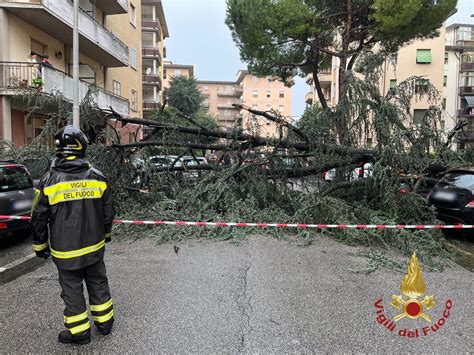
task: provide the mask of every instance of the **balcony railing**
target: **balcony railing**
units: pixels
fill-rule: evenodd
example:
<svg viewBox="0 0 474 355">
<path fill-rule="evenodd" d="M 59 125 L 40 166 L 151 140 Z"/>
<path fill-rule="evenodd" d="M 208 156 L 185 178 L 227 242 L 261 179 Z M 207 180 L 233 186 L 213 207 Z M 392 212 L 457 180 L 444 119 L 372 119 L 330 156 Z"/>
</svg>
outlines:
<svg viewBox="0 0 474 355">
<path fill-rule="evenodd" d="M 149 31 L 155 31 L 159 33 L 160 34 L 159 37 L 161 37 L 161 28 L 160 24 L 158 20 L 142 20 L 142 30 Z"/>
<path fill-rule="evenodd" d="M 458 112 L 458 116 L 461 117 L 474 117 L 474 108 L 470 108 L 472 109 L 459 110 Z"/>
<path fill-rule="evenodd" d="M 47 67 L 43 67 L 39 64 L 20 62 L 0 62 L 0 92 L 5 95 L 21 95 L 24 90 L 34 89 L 41 93 L 48 94 L 61 93 L 67 101 L 72 101 L 73 95 L 73 80 L 71 76 L 61 71 Z M 105 110 L 111 107 L 117 112 L 125 116 L 129 116 L 129 101 L 102 88 L 96 87 L 93 96 L 93 100 L 98 107 Z M 80 83 L 80 101 L 86 96 L 89 90 L 93 85 L 81 80 Z"/>
<path fill-rule="evenodd" d="M 161 62 L 162 57 L 159 48 L 149 47 L 145 47 L 143 48 L 142 49 L 142 53 L 143 57 L 147 58 L 151 58 L 158 59 L 161 64 Z"/>
<path fill-rule="evenodd" d="M 239 97 L 241 96 L 243 91 L 239 88 L 240 89 L 235 89 L 231 91 L 217 92 L 218 97 L 219 96 L 226 97 Z"/>
<path fill-rule="evenodd" d="M 161 87 L 162 83 L 161 78 L 159 74 L 143 74 L 143 85 L 146 85 L 157 86 Z"/>
<path fill-rule="evenodd" d="M 473 94 L 474 92 L 474 86 L 461 86 L 459 92 L 462 95 L 469 94 Z"/>
<path fill-rule="evenodd" d="M 0 0 L 0 7 L 7 8 L 9 12 L 20 18 L 42 31 L 67 44 L 72 44 L 73 24 L 73 17 L 74 11 L 72 1 L 64 0 Z M 93 58 L 105 66 L 110 67 L 118 67 L 128 65 L 128 48 L 122 41 L 85 11 L 80 10 L 79 17 L 79 32 L 81 44 L 81 52 L 89 57 Z"/>
<path fill-rule="evenodd" d="M 145 101 L 143 103 L 143 110 L 148 111 L 157 110 L 161 109 L 161 103 L 157 102 L 153 102 Z"/>
<path fill-rule="evenodd" d="M 474 71 L 474 63 L 462 63 L 461 66 L 461 71 Z"/>
</svg>

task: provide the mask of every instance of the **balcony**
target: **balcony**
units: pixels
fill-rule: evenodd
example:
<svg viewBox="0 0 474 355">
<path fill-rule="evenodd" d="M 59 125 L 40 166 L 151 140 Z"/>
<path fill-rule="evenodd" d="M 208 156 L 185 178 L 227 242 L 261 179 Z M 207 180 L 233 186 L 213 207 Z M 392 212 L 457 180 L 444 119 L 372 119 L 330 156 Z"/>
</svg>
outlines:
<svg viewBox="0 0 474 355">
<path fill-rule="evenodd" d="M 158 86 L 160 89 L 162 85 L 162 81 L 161 78 L 159 74 L 143 74 L 143 85 L 146 86 Z"/>
<path fill-rule="evenodd" d="M 144 101 L 143 104 L 143 110 L 146 111 L 152 111 L 161 109 L 161 103 L 157 102 Z"/>
<path fill-rule="evenodd" d="M 242 90 L 240 89 L 238 90 L 229 91 L 221 92 L 217 92 L 217 95 L 223 97 L 240 97 L 242 94 Z"/>
<path fill-rule="evenodd" d="M 41 69 L 41 78 L 39 78 L 39 66 L 30 63 L 14 62 L 0 62 L 0 94 L 5 95 L 10 95 L 16 97 L 21 96 L 23 90 L 29 90 L 36 89 L 38 92 L 50 95 L 61 93 L 67 102 L 72 102 L 73 94 L 73 80 L 71 76 L 61 71 L 46 67 Z M 93 100 L 100 109 L 108 110 L 111 106 L 117 112 L 124 116 L 129 116 L 129 101 L 126 99 L 96 86 L 96 90 L 93 94 Z M 85 97 L 92 85 L 84 81 L 80 81 L 80 101 Z"/>
<path fill-rule="evenodd" d="M 459 90 L 459 94 L 462 95 L 470 95 L 474 94 L 474 86 L 461 86 Z"/>
<path fill-rule="evenodd" d="M 4 8 L 26 22 L 66 44 L 72 47 L 73 29 L 73 5 L 72 1 L 64 0 L 0 0 L 0 8 Z M 87 56 L 96 60 L 106 67 L 120 67 L 128 65 L 128 47 L 112 33 L 84 11 L 80 9 L 79 18 L 79 40 L 80 52 Z"/>
<path fill-rule="evenodd" d="M 237 108 L 236 108 L 231 104 L 222 103 L 218 103 L 217 106 L 218 109 L 235 110 L 237 110 Z"/>
<path fill-rule="evenodd" d="M 472 109 L 459 110 L 458 112 L 458 116 L 461 117 L 469 117 L 474 118 L 474 108 L 470 108 Z"/>
<path fill-rule="evenodd" d="M 151 31 L 158 32 L 159 34 L 159 38 L 161 38 L 161 28 L 160 24 L 158 20 L 144 19 L 146 20 L 142 20 L 142 30 L 145 31 Z"/>
<path fill-rule="evenodd" d="M 95 3 L 98 8 L 101 9 L 104 14 L 109 15 L 120 14 L 124 14 L 128 13 L 128 1 L 126 0 L 95 0 Z"/>
<path fill-rule="evenodd" d="M 162 58 L 159 48 L 149 47 L 146 47 L 142 48 L 142 55 L 144 59 L 157 59 L 161 64 Z"/>
<path fill-rule="evenodd" d="M 305 96 L 305 102 L 310 105 L 313 103 L 314 97 L 314 93 L 312 92 L 308 92 Z"/>
<path fill-rule="evenodd" d="M 462 63 L 461 66 L 461 72 L 472 71 L 474 71 L 474 63 Z"/>
</svg>

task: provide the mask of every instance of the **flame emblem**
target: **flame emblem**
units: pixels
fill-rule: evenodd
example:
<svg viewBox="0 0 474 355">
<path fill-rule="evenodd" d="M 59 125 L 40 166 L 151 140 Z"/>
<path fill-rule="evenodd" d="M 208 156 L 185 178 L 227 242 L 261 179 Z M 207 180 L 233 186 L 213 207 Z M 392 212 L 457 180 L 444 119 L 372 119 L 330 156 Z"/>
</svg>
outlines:
<svg viewBox="0 0 474 355">
<path fill-rule="evenodd" d="M 426 291 L 426 287 L 416 253 L 413 253 L 409 264 L 407 273 L 401 283 L 400 288 L 401 292 L 409 299 L 405 300 L 403 296 L 397 295 L 392 295 L 392 300 L 391 305 L 402 312 L 393 319 L 397 321 L 405 317 L 412 319 L 416 319 L 420 317 L 431 323 L 431 317 L 423 312 L 432 308 L 435 304 L 435 300 L 434 296 L 425 296 L 423 300 L 418 300 Z"/>
</svg>

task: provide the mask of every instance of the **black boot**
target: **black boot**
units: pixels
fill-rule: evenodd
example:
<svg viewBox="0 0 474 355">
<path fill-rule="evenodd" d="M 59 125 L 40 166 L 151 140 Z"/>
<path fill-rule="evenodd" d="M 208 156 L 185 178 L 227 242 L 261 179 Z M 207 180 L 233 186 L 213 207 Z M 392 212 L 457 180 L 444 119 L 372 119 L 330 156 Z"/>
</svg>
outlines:
<svg viewBox="0 0 474 355">
<path fill-rule="evenodd" d="M 114 320 L 113 319 L 105 323 L 99 324 L 96 323 L 97 330 L 103 335 L 107 335 L 111 333 Z"/>
<path fill-rule="evenodd" d="M 81 344 L 81 345 L 90 343 L 91 341 L 91 333 L 89 329 L 88 330 L 79 334 L 74 335 L 68 330 L 61 331 L 58 336 L 58 341 L 61 343 L 66 343 Z"/>
</svg>

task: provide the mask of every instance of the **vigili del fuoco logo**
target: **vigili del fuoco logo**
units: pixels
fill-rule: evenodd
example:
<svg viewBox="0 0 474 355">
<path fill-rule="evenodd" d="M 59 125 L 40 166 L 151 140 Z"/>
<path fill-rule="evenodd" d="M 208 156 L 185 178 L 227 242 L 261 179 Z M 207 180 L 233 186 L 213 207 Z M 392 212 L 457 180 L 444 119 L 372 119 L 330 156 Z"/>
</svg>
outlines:
<svg viewBox="0 0 474 355">
<path fill-rule="evenodd" d="M 437 321 L 433 321 L 432 316 L 429 311 L 436 305 L 437 301 L 433 295 L 427 295 L 423 296 L 426 292 L 426 285 L 420 267 L 416 253 L 414 253 L 410 260 L 407 273 L 401 283 L 400 288 L 403 295 L 391 295 L 391 305 L 398 313 L 391 319 L 387 317 L 383 303 L 381 298 L 374 303 L 377 322 L 391 332 L 403 337 L 417 338 L 430 335 L 437 332 L 445 323 L 450 314 L 453 303 L 449 298 L 445 303 L 443 312 L 441 316 Z M 428 324 L 419 328 L 411 326 L 406 322 L 398 322 L 403 319 L 410 320 L 422 319 Z"/>
</svg>

